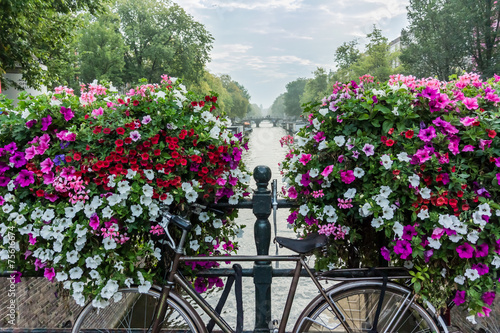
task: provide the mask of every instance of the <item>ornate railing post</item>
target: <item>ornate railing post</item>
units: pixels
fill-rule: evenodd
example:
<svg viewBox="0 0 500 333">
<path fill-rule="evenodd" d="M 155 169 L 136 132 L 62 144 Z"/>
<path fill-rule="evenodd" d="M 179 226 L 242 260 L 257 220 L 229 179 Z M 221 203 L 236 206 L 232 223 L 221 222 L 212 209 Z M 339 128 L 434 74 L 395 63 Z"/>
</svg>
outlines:
<svg viewBox="0 0 500 333">
<path fill-rule="evenodd" d="M 271 213 L 271 193 L 268 189 L 268 185 L 271 178 L 271 169 L 267 166 L 257 166 L 254 170 L 254 178 L 257 184 L 257 188 L 254 192 L 253 199 L 253 212 L 257 219 L 254 226 L 254 234 L 257 252 L 258 255 L 268 255 L 271 237 L 271 226 L 268 219 Z M 271 297 L 272 267 L 270 261 L 256 261 L 254 265 L 255 303 L 256 316 L 254 332 L 269 332 L 268 324 L 271 320 Z"/>
</svg>

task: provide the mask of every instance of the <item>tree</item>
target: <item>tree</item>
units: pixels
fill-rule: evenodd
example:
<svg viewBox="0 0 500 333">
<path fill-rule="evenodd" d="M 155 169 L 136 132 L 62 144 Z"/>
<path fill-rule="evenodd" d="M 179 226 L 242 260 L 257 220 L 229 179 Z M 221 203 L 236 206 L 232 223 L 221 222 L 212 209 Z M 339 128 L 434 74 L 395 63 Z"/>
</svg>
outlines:
<svg viewBox="0 0 500 333">
<path fill-rule="evenodd" d="M 249 106 L 249 110 L 247 114 L 248 117 L 261 117 L 262 115 L 262 110 L 260 106 L 256 104 L 250 104 Z"/>
<path fill-rule="evenodd" d="M 365 74 L 369 74 L 379 81 L 384 81 L 389 79 L 389 76 L 393 71 L 390 60 L 390 52 L 387 38 L 383 36 L 381 30 L 374 25 L 372 33 L 366 34 L 369 41 L 366 47 L 366 51 L 352 67 L 355 74 L 359 77 Z"/>
<path fill-rule="evenodd" d="M 327 95 L 328 91 L 328 76 L 324 68 L 319 67 L 313 72 L 314 78 L 308 80 L 304 88 L 304 90 L 299 103 L 304 104 L 310 102 L 317 102 Z"/>
<path fill-rule="evenodd" d="M 275 99 L 270 109 L 270 115 L 274 117 L 283 117 L 285 114 L 285 106 L 284 101 L 285 93 L 282 93 Z"/>
<path fill-rule="evenodd" d="M 83 82 L 90 82 L 95 79 L 100 80 L 112 81 L 115 86 L 122 87 L 122 73 L 124 69 L 125 63 L 124 59 L 125 49 L 123 38 L 119 30 L 120 26 L 119 16 L 111 12 L 100 16 L 95 21 L 89 21 L 89 23 L 83 30 L 80 36 L 78 45 L 80 65 L 80 80 Z"/>
<path fill-rule="evenodd" d="M 291 117 L 297 117 L 301 115 L 303 111 L 301 105 L 300 100 L 304 92 L 305 87 L 308 79 L 303 78 L 299 78 L 294 81 L 290 82 L 285 86 L 287 90 L 284 96 L 285 113 Z"/>
<path fill-rule="evenodd" d="M 217 111 L 221 113 L 228 114 L 233 106 L 233 100 L 232 95 L 228 92 L 224 86 L 222 79 L 218 76 L 212 74 L 205 70 L 204 73 L 198 82 L 187 82 L 189 90 L 194 92 L 200 95 L 209 95 L 213 92 L 218 93 L 218 98 L 217 103 L 219 107 Z"/>
<path fill-rule="evenodd" d="M 169 0 L 158 1 L 154 0 L 117 0 L 117 11 L 121 19 L 121 30 L 124 35 L 125 44 L 128 49 L 125 55 L 125 74 L 123 78 L 125 82 L 134 82 L 141 78 L 145 78 L 151 81 L 157 80 L 163 74 L 184 78 L 188 81 L 198 81 L 203 74 L 204 66 L 209 60 L 209 52 L 212 47 L 213 37 L 202 24 L 196 21 L 178 5 Z"/>
<path fill-rule="evenodd" d="M 9 1 L 0 1 L 0 76 L 8 70 L 20 67 L 24 79 L 30 87 L 36 87 L 58 79 L 58 73 L 51 65 L 70 61 L 72 53 L 69 47 L 81 22 L 81 11 L 96 13 L 102 10 L 104 1 L 88 0 L 73 1 L 69 0 L 13 0 Z M 13 84 L 2 78 L 4 85 Z M 45 65 L 49 68 L 45 71 L 39 64 Z"/>
<path fill-rule="evenodd" d="M 402 48 L 400 59 L 407 72 L 418 77 L 425 77 L 434 76 L 445 81 L 453 74 L 470 69 L 470 60 L 467 56 L 467 45 L 465 41 L 465 35 L 471 35 L 469 28 L 465 31 L 463 26 L 467 24 L 462 18 L 466 15 L 462 9 L 458 9 L 456 0 L 411 0 L 408 9 L 408 16 L 409 26 L 402 30 L 401 42 Z M 474 0 L 475 3 L 483 1 Z"/>
</svg>

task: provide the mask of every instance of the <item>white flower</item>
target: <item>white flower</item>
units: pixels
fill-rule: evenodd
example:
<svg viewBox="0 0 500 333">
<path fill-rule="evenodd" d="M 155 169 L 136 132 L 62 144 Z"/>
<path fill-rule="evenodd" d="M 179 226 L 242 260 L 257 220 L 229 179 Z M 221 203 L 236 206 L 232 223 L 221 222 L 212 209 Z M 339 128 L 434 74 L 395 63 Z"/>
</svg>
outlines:
<svg viewBox="0 0 500 333">
<path fill-rule="evenodd" d="M 102 258 L 98 255 L 93 256 L 95 257 L 87 257 L 85 261 L 86 265 L 87 268 L 94 269 L 98 267 L 102 262 Z"/>
<path fill-rule="evenodd" d="M 144 195 L 143 194 L 140 198 L 140 201 L 141 205 L 145 206 L 149 206 L 152 202 L 152 198 Z"/>
<path fill-rule="evenodd" d="M 221 219 L 215 219 L 213 222 L 213 226 L 216 230 L 217 229 L 221 228 L 223 224 Z"/>
<path fill-rule="evenodd" d="M 466 319 L 474 325 L 478 324 L 477 323 L 475 319 L 475 316 L 473 315 L 469 315 L 471 316 L 467 316 Z"/>
<path fill-rule="evenodd" d="M 69 275 L 70 279 L 75 280 L 76 280 L 80 279 L 83 273 L 83 270 L 79 267 L 75 267 L 69 270 Z"/>
<path fill-rule="evenodd" d="M 131 208 L 131 214 L 136 217 L 138 217 L 143 213 L 143 209 L 142 206 L 137 204 L 138 205 L 133 205 L 129 208 Z"/>
<path fill-rule="evenodd" d="M 135 281 L 131 278 L 127 278 L 124 282 L 124 284 L 128 287 L 130 287 L 134 282 Z"/>
<path fill-rule="evenodd" d="M 149 180 L 153 180 L 154 178 L 154 172 L 155 171 L 147 169 L 149 170 L 144 170 L 144 174 L 147 179 Z"/>
<path fill-rule="evenodd" d="M 333 206 L 329 205 L 325 205 L 323 208 L 323 213 L 326 215 L 331 217 L 332 216 L 335 214 L 336 214 L 335 208 Z"/>
<path fill-rule="evenodd" d="M 115 293 L 113 297 L 113 301 L 117 303 L 121 301 L 120 300 L 123 298 L 123 294 L 122 292 L 119 292 Z"/>
<path fill-rule="evenodd" d="M 321 126 L 321 122 L 316 118 L 314 118 L 312 123 L 315 129 L 319 130 L 320 126 Z"/>
<path fill-rule="evenodd" d="M 204 240 L 205 242 L 210 243 L 215 239 L 211 236 L 206 236 Z"/>
<path fill-rule="evenodd" d="M 185 183 L 182 183 L 181 187 L 183 191 L 188 192 L 192 191 L 193 189 L 192 185 L 189 183 L 183 182 Z"/>
<path fill-rule="evenodd" d="M 345 136 L 335 136 L 334 138 L 334 142 L 340 147 L 344 145 L 346 140 L 345 141 Z"/>
<path fill-rule="evenodd" d="M 73 281 L 72 286 L 73 291 L 77 293 L 81 293 L 83 291 L 84 287 L 84 283 L 82 282 L 74 282 Z"/>
<path fill-rule="evenodd" d="M 197 251 L 198 250 L 200 246 L 198 242 L 198 240 L 191 240 L 190 243 L 190 248 L 195 251 Z"/>
<path fill-rule="evenodd" d="M 320 142 L 318 146 L 318 150 L 325 150 L 323 149 L 327 148 L 327 142 L 328 141 L 324 140 Z"/>
<path fill-rule="evenodd" d="M 479 212 L 481 215 L 485 215 L 491 217 L 491 211 L 490 207 L 488 203 L 486 203 L 479 205 L 477 208 Z"/>
<path fill-rule="evenodd" d="M 118 290 L 119 286 L 117 282 L 117 281 L 110 279 L 103 288 L 100 293 L 103 298 L 108 299 L 112 297 Z"/>
<path fill-rule="evenodd" d="M 109 206 L 113 206 L 121 202 L 121 196 L 118 194 L 113 194 L 108 197 L 107 198 Z"/>
<path fill-rule="evenodd" d="M 68 274 L 65 272 L 57 272 L 55 277 L 57 281 L 62 282 L 67 280 L 68 278 Z"/>
<path fill-rule="evenodd" d="M 419 218 L 423 220 L 430 217 L 427 209 L 421 209 L 419 213 L 417 215 Z"/>
<path fill-rule="evenodd" d="M 94 196 L 90 204 L 91 206 L 94 210 L 100 207 L 100 206 L 103 202 L 103 200 L 97 196 Z"/>
<path fill-rule="evenodd" d="M 80 293 L 73 293 L 73 297 L 75 301 L 76 304 L 83 307 L 85 304 L 85 297 Z M 71 284 L 70 285 L 69 283 L 68 288 L 65 287 L 67 290 Z M 67 281 L 64 283 L 68 282 L 70 283 L 70 281 Z"/>
<path fill-rule="evenodd" d="M 67 260 L 68 263 L 73 264 L 77 262 L 79 258 L 79 255 L 77 251 L 76 250 L 72 250 L 74 251 L 67 252 L 66 256 Z"/>
<path fill-rule="evenodd" d="M 372 219 L 371 223 L 372 227 L 377 228 L 379 228 L 383 223 L 383 219 L 381 217 L 377 217 L 377 218 Z"/>
<path fill-rule="evenodd" d="M 471 281 L 474 281 L 480 277 L 478 271 L 476 269 L 472 269 L 468 268 L 465 273 L 464 275 Z"/>
<path fill-rule="evenodd" d="M 209 216 L 207 212 L 203 212 L 199 215 L 198 219 L 203 222 L 207 222 L 209 220 Z"/>
<path fill-rule="evenodd" d="M 89 274 L 92 279 L 96 280 L 100 280 L 100 278 L 101 278 L 99 273 L 95 270 L 91 270 Z"/>
<path fill-rule="evenodd" d="M 65 214 L 66 218 L 70 218 L 71 219 L 75 217 L 77 212 L 76 211 L 74 207 L 66 207 L 65 210 Z"/>
<path fill-rule="evenodd" d="M 394 210 L 390 207 L 383 207 L 383 213 L 382 217 L 385 219 L 389 220 L 393 218 L 394 216 Z"/>
<path fill-rule="evenodd" d="M 14 220 L 15 223 L 19 225 L 21 225 L 25 223 L 26 222 L 26 218 L 22 215 L 18 214 Z"/>
<path fill-rule="evenodd" d="M 399 238 L 401 238 L 403 234 L 404 228 L 402 224 L 397 221 L 394 223 L 393 230 L 398 237 Z"/>
<path fill-rule="evenodd" d="M 441 247 L 441 243 L 440 243 L 439 239 L 433 239 L 430 237 L 428 237 L 429 247 L 436 249 L 439 249 Z"/>
<path fill-rule="evenodd" d="M 397 157 L 400 162 L 410 162 L 411 160 L 406 152 L 402 152 L 398 154 Z"/>
<path fill-rule="evenodd" d="M 440 272 L 442 276 L 442 277 L 446 277 L 446 268 L 442 268 L 441 272 Z"/>
<path fill-rule="evenodd" d="M 319 170 L 315 168 L 314 168 L 310 170 L 309 175 L 310 177 L 314 178 L 318 176 L 319 174 Z"/>
<path fill-rule="evenodd" d="M 438 222 L 444 227 L 449 229 L 451 228 L 453 224 L 453 220 L 451 218 L 449 214 L 440 214 Z"/>
<path fill-rule="evenodd" d="M 393 163 L 393 162 L 390 156 L 386 154 L 384 154 L 381 158 L 382 165 L 383 165 L 385 169 L 390 169 Z"/>
<path fill-rule="evenodd" d="M 234 205 L 238 204 L 239 200 L 238 196 L 236 195 L 231 196 L 228 200 L 228 202 L 230 205 Z"/>
<path fill-rule="evenodd" d="M 297 136 L 296 140 L 296 144 L 300 147 L 302 147 L 306 145 L 308 141 L 306 138 L 299 136 Z"/>
<path fill-rule="evenodd" d="M 122 194 L 124 194 L 128 193 L 131 189 L 131 188 L 128 181 L 124 180 L 120 180 L 122 181 L 118 182 L 117 187 L 118 191 Z M 145 171 L 149 171 L 151 170 L 147 170 Z"/>
<path fill-rule="evenodd" d="M 350 188 L 344 193 L 344 197 L 347 199 L 351 199 L 354 198 L 355 195 L 357 190 L 355 189 L 357 188 Z"/>
<path fill-rule="evenodd" d="M 356 178 L 360 178 L 364 176 L 365 174 L 364 170 L 358 167 L 356 167 L 355 169 L 354 167 L 353 173 L 354 171 L 354 175 Z"/>
<path fill-rule="evenodd" d="M 318 112 L 323 116 L 327 116 L 325 115 L 329 112 L 328 108 L 321 108 Z"/>
<path fill-rule="evenodd" d="M 472 230 L 467 236 L 467 240 L 473 244 L 477 244 L 476 243 L 479 238 L 479 234 L 477 230 Z"/>
<path fill-rule="evenodd" d="M 173 202 L 174 198 L 171 194 L 172 193 L 168 193 L 167 196 L 167 198 L 163 201 L 166 205 L 170 205 Z"/>
<path fill-rule="evenodd" d="M 195 202 L 198 197 L 198 193 L 194 191 L 189 191 L 191 192 L 187 192 L 185 196 L 188 203 L 192 203 Z"/>
<path fill-rule="evenodd" d="M 403 265 L 404 267 L 408 269 L 412 269 L 414 266 L 413 262 L 409 260 L 406 260 Z"/>
<path fill-rule="evenodd" d="M 462 236 L 458 234 L 454 234 L 456 235 L 452 235 L 448 236 L 451 241 L 455 243 L 456 243 L 462 239 Z"/>
<path fill-rule="evenodd" d="M 108 237 L 103 240 L 103 245 L 106 250 L 108 250 L 115 249 L 117 245 L 116 246 L 116 241 L 112 238 L 110 237 Z"/>
<path fill-rule="evenodd" d="M 372 210 L 371 212 L 371 207 L 370 203 L 366 202 L 361 208 L 360 206 L 359 212 L 362 217 L 367 217 L 373 214 Z"/>
<path fill-rule="evenodd" d="M 129 169 L 128 168 L 127 173 L 125 177 L 128 179 L 132 179 L 137 173 L 137 172 L 131 169 Z"/>
<path fill-rule="evenodd" d="M 390 201 L 386 198 L 380 195 L 379 195 L 372 197 L 379 206 L 383 208 L 388 207 L 389 207 L 390 203 Z"/>
<path fill-rule="evenodd" d="M 12 205 L 8 204 L 4 204 L 2 207 L 2 211 L 7 214 L 11 212 L 14 208 Z"/>
<path fill-rule="evenodd" d="M 394 115 L 399 116 L 398 107 L 394 107 L 392 111 L 392 112 Z"/>
<path fill-rule="evenodd" d="M 388 186 L 381 186 L 380 191 L 380 195 L 383 197 L 388 198 L 388 196 L 392 193 L 392 189 Z"/>
<path fill-rule="evenodd" d="M 422 198 L 425 199 L 430 199 L 431 195 L 429 194 L 431 194 L 431 190 L 430 189 L 426 187 L 426 188 L 421 189 L 420 192 Z"/>
<path fill-rule="evenodd" d="M 147 196 L 152 197 L 154 193 L 153 189 L 154 188 L 149 185 L 150 184 L 146 184 L 142 187 L 143 193 L 143 194 Z"/>
<path fill-rule="evenodd" d="M 299 209 L 299 213 L 304 216 L 307 216 L 308 211 L 309 213 L 309 208 L 306 204 L 302 204 L 304 205 L 301 205 Z"/>
<path fill-rule="evenodd" d="M 474 223 L 479 225 L 480 227 L 484 227 L 486 225 L 486 221 L 482 218 L 483 214 L 479 211 L 475 211 L 473 214 L 473 221 Z"/>
<path fill-rule="evenodd" d="M 454 282 L 460 285 L 463 285 L 465 281 L 465 277 L 460 275 L 459 275 L 454 278 Z"/>
<path fill-rule="evenodd" d="M 413 175 L 408 178 L 408 179 L 410 182 L 410 184 L 414 187 L 418 187 L 420 183 L 420 177 L 418 175 L 414 174 Z"/>
<path fill-rule="evenodd" d="M 149 281 L 145 281 L 144 283 L 138 286 L 138 289 L 139 293 L 148 293 L 151 288 L 151 282 Z"/>
<path fill-rule="evenodd" d="M 496 268 L 498 269 L 500 266 L 500 257 L 497 255 L 495 255 L 491 263 Z"/>
</svg>

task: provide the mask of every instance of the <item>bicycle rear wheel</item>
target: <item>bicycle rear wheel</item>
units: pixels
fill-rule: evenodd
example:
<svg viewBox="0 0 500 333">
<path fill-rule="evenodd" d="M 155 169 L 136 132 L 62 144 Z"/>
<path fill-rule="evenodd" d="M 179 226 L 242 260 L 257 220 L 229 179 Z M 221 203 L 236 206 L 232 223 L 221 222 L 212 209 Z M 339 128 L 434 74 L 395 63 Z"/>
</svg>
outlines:
<svg viewBox="0 0 500 333">
<path fill-rule="evenodd" d="M 86 305 L 75 322 L 71 333 L 110 332 L 149 332 L 151 328 L 155 309 L 158 303 L 160 292 L 153 289 L 144 294 L 140 293 L 136 287 L 120 289 L 122 297 L 119 301 L 110 301 L 109 305 L 103 309 L 98 309 L 94 307 L 90 303 Z M 186 332 L 201 333 L 205 332 L 205 327 L 199 316 L 195 311 L 188 303 L 175 293 L 171 291 L 168 301 L 168 307 L 166 315 L 161 327 L 161 332 Z"/>
<path fill-rule="evenodd" d="M 325 299 L 320 296 L 311 302 L 301 314 L 294 328 L 294 332 L 351 332 L 356 333 L 369 332 L 373 329 L 373 325 L 382 287 L 382 281 L 357 281 L 339 284 L 328 290 L 327 294 L 338 311 L 342 315 L 344 323 L 348 326 L 350 330 L 346 330 Z M 388 282 L 377 327 L 379 333 L 385 332 L 410 333 L 439 332 L 439 329 L 432 318 L 425 309 L 415 302 L 411 302 L 411 290 L 395 283 Z"/>
</svg>

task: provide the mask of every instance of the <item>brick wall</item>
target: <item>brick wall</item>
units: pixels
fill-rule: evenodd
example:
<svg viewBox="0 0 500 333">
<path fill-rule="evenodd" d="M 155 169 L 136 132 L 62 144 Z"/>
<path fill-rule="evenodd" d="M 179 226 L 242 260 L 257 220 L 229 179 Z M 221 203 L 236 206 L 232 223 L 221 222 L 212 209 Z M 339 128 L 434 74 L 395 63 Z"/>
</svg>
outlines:
<svg viewBox="0 0 500 333">
<path fill-rule="evenodd" d="M 63 289 L 61 284 L 57 283 L 51 283 L 45 278 L 23 278 L 21 283 L 15 284 L 15 289 L 11 291 L 11 284 L 9 278 L 0 277 L 0 328 L 6 328 L 10 327 L 23 328 L 61 328 L 70 327 L 82 308 L 75 303 L 66 290 Z M 15 326 L 12 325 L 9 306 L 12 300 L 15 300 Z M 9 296 L 9 292 L 15 294 L 15 296 Z"/>
</svg>

